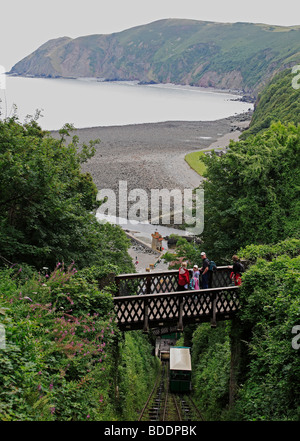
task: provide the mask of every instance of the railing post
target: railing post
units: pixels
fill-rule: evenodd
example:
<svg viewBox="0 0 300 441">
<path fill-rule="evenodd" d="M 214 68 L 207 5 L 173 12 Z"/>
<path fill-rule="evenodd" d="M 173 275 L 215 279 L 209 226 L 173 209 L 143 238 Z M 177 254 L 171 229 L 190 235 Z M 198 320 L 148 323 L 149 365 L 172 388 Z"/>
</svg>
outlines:
<svg viewBox="0 0 300 441">
<path fill-rule="evenodd" d="M 116 289 L 117 287 L 116 296 L 120 296 L 120 279 L 116 277 L 115 279 Z"/>
<path fill-rule="evenodd" d="M 179 297 L 179 315 L 177 329 L 179 331 L 183 331 L 183 305 L 184 297 Z"/>
<path fill-rule="evenodd" d="M 148 275 L 146 277 L 146 294 L 151 294 L 151 277 L 152 276 Z"/>
<path fill-rule="evenodd" d="M 210 321 L 211 327 L 214 328 L 216 327 L 216 294 L 217 293 L 213 292 L 211 297 L 212 305 L 212 317 Z"/>
<path fill-rule="evenodd" d="M 149 323 L 148 306 L 148 299 L 144 299 L 144 318 L 143 333 L 148 333 L 149 329 Z"/>
</svg>

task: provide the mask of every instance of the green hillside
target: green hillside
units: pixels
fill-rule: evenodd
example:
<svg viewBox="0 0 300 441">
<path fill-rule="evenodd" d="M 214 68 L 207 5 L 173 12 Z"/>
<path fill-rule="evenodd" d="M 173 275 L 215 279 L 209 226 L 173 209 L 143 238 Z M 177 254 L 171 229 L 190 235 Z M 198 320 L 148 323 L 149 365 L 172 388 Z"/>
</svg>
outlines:
<svg viewBox="0 0 300 441">
<path fill-rule="evenodd" d="M 272 122 L 276 122 L 280 121 L 285 124 L 290 123 L 296 124 L 300 123 L 300 88 L 294 88 L 292 82 L 297 80 L 296 75 L 290 68 L 277 74 L 263 91 L 259 94 L 249 129 L 242 134 L 240 138 L 244 139 L 252 134 L 256 134 L 261 130 L 269 128 Z"/>
<path fill-rule="evenodd" d="M 300 26 L 284 27 L 245 23 L 222 23 L 176 19 L 162 20 L 109 35 L 91 35 L 73 39 L 65 37 L 49 41 L 14 66 L 10 74 L 55 77 L 80 77 L 84 76 L 102 78 L 110 80 L 136 80 L 144 82 L 154 82 L 184 84 L 207 87 L 242 89 L 249 92 L 254 92 L 264 85 L 270 76 L 278 70 L 300 63 Z"/>
</svg>

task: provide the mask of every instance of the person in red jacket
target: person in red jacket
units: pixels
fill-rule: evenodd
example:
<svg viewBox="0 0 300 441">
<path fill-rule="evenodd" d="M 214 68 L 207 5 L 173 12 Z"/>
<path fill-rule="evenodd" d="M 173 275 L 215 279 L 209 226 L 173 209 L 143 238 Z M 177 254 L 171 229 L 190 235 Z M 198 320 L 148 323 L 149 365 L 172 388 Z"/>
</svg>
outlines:
<svg viewBox="0 0 300 441">
<path fill-rule="evenodd" d="M 178 286 L 177 291 L 180 291 L 187 290 L 189 286 L 190 280 L 189 272 L 187 268 L 187 263 L 185 262 L 184 261 L 181 265 L 181 266 L 179 269 Z"/>
<path fill-rule="evenodd" d="M 233 263 L 233 265 L 227 267 L 230 269 L 232 269 L 232 271 L 230 275 L 232 282 L 235 286 L 240 286 L 242 282 L 241 276 L 244 271 L 244 267 L 239 261 L 239 259 L 237 255 L 235 255 L 232 257 Z"/>
</svg>

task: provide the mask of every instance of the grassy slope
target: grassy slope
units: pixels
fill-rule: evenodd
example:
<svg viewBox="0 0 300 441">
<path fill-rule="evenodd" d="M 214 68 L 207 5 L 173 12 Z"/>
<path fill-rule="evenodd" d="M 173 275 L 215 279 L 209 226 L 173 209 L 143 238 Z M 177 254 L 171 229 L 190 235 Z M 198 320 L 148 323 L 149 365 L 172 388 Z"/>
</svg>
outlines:
<svg viewBox="0 0 300 441">
<path fill-rule="evenodd" d="M 206 170 L 206 167 L 202 159 L 205 153 L 202 151 L 196 151 L 198 152 L 193 152 L 188 154 L 185 156 L 185 160 L 189 165 L 192 169 L 193 169 L 201 176 L 203 176 Z"/>
<path fill-rule="evenodd" d="M 291 69 L 287 69 L 276 75 L 258 97 L 255 110 L 252 119 L 249 129 L 241 135 L 242 140 L 252 134 L 256 134 L 260 131 L 269 128 L 272 122 L 276 122 L 280 121 L 285 124 L 289 123 L 298 124 L 300 123 L 300 88 L 295 90 L 292 86 L 292 81 L 297 75 L 293 74 Z"/>
</svg>

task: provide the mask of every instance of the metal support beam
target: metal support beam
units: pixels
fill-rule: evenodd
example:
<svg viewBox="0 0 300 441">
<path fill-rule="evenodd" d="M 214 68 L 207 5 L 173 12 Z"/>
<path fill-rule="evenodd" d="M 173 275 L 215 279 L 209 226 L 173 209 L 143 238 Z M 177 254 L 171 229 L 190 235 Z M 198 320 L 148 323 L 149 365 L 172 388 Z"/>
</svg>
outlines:
<svg viewBox="0 0 300 441">
<path fill-rule="evenodd" d="M 179 312 L 178 317 L 178 321 L 177 330 L 179 331 L 183 331 L 183 303 L 184 299 L 185 298 L 181 297 L 179 299 L 179 306 L 178 310 Z"/>
<path fill-rule="evenodd" d="M 148 307 L 148 299 L 145 299 L 144 302 L 144 318 L 143 333 L 148 333 L 149 331 L 149 324 Z"/>
<path fill-rule="evenodd" d="M 216 317 L 216 304 L 217 300 L 216 299 L 216 293 L 214 292 L 212 296 L 212 317 L 210 323 L 212 328 L 216 328 L 217 324 Z"/>
</svg>

